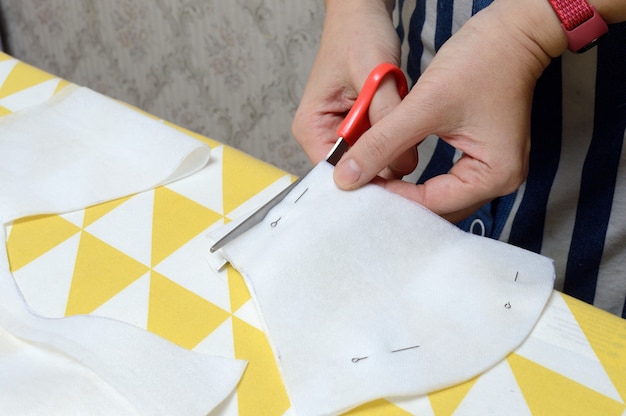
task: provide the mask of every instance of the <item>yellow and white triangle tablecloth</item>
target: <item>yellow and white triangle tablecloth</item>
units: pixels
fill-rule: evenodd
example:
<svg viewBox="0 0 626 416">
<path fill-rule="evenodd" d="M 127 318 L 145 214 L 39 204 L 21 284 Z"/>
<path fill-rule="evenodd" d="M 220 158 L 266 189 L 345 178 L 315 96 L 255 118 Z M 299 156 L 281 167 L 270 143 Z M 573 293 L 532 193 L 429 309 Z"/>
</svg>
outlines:
<svg viewBox="0 0 626 416">
<path fill-rule="evenodd" d="M 290 175 L 220 143 L 186 132 L 211 146 L 211 162 L 200 172 L 177 182 L 135 195 L 67 214 L 34 217 L 18 220 L 7 226 L 7 246 L 12 273 L 33 312 L 50 317 L 90 314 L 118 319 L 151 331 L 185 348 L 250 361 L 235 393 L 213 413 L 220 415 L 289 415 L 290 404 L 255 307 L 241 276 L 230 267 L 216 274 L 207 262 L 208 245 L 206 235 L 209 231 L 255 208 L 263 198 L 276 192 L 293 179 Z M 551 415 L 626 415 L 626 321 L 613 316 L 568 297 L 555 293 L 539 323 L 527 341 L 504 361 L 480 377 L 458 386 L 420 398 L 379 400 L 348 412 L 354 415 L 474 415 L 478 414 Z M 0 53 L 0 116 L 40 103 L 65 86 L 67 82 Z"/>
</svg>

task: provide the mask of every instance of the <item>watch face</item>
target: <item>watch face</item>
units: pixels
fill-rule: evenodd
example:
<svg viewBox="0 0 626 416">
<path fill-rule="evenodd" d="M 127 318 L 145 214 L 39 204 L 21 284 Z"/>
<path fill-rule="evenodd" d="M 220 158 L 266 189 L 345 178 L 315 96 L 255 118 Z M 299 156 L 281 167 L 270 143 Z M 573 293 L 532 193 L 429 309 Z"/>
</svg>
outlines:
<svg viewBox="0 0 626 416">
<path fill-rule="evenodd" d="M 581 48 L 573 52 L 578 53 L 583 53 L 591 49 L 597 45 L 600 40 L 605 36 L 603 35 L 593 40 Z"/>
</svg>

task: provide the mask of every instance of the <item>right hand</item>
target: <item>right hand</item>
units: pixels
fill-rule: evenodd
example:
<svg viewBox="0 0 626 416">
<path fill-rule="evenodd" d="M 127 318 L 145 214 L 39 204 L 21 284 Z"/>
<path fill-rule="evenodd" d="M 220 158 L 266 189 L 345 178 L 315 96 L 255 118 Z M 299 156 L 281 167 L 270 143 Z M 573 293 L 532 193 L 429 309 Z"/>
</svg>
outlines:
<svg viewBox="0 0 626 416">
<path fill-rule="evenodd" d="M 317 163 L 326 157 L 338 138 L 336 131 L 356 99 L 360 90 L 371 70 L 380 63 L 389 62 L 398 65 L 400 57 L 400 43 L 390 16 L 391 11 L 390 6 L 379 0 L 338 0 L 326 2 L 327 12 L 319 50 L 311 72 L 300 104 L 295 116 L 292 128 L 295 137 L 313 163 Z M 369 117 L 372 125 L 392 111 L 401 102 L 394 80 L 390 77 L 381 84 L 370 106 Z M 410 149 L 394 162 L 381 175 L 387 178 L 398 178 L 411 172 L 417 164 L 417 154 L 415 149 Z"/>
</svg>

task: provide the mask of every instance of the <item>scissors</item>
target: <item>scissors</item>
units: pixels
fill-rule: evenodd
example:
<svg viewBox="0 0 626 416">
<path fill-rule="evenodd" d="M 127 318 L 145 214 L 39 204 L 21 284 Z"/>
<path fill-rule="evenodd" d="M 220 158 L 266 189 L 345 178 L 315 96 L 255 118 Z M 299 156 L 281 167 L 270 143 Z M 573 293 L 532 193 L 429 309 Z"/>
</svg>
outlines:
<svg viewBox="0 0 626 416">
<path fill-rule="evenodd" d="M 399 95 L 403 99 L 408 93 L 408 86 L 405 76 L 400 68 L 390 63 L 382 63 L 373 69 L 366 80 L 355 102 L 337 131 L 338 139 L 325 160 L 332 165 L 336 165 L 347 150 L 356 143 L 363 133 L 371 127 L 368 112 L 371 102 L 383 79 L 390 75 L 394 77 Z M 305 174 L 278 194 L 221 238 L 209 250 L 213 253 L 251 228 L 262 221 L 270 210 L 285 198 L 288 193 L 300 183 Z"/>
</svg>

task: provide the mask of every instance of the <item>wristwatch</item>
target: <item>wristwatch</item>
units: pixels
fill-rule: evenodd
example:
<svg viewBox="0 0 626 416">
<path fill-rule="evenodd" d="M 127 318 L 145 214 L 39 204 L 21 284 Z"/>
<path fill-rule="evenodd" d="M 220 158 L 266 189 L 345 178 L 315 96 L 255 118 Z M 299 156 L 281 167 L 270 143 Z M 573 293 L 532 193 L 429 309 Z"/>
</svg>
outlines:
<svg viewBox="0 0 626 416">
<path fill-rule="evenodd" d="M 588 4 L 586 0 L 548 0 L 554 10 L 562 22 L 561 26 L 565 32 L 568 40 L 568 49 L 574 52 L 581 53 L 595 46 L 601 37 L 609 31 L 606 23 L 598 13 L 594 7 Z"/>
</svg>

